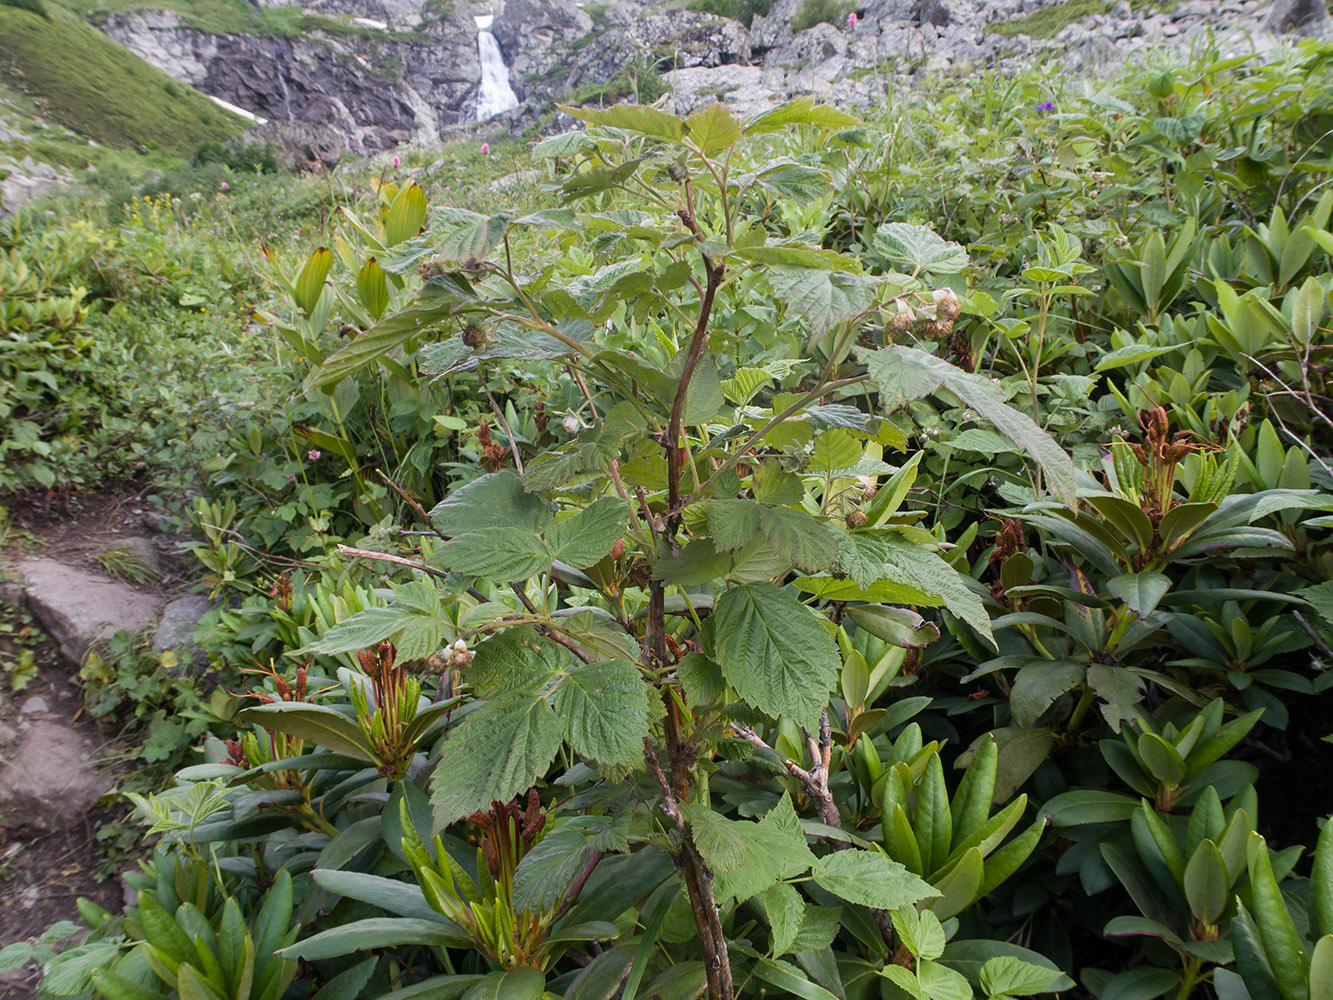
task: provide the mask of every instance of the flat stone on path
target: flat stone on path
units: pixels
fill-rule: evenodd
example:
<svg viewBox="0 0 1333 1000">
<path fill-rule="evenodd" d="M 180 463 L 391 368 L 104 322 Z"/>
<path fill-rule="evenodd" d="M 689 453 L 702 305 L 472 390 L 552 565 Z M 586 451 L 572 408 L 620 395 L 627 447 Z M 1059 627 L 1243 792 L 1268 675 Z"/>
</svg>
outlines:
<svg viewBox="0 0 1333 1000">
<path fill-rule="evenodd" d="M 4 828 L 26 827 L 47 832 L 57 832 L 82 825 L 86 813 L 93 808 L 109 784 L 93 767 L 98 752 L 85 735 L 55 722 L 37 721 L 12 736 L 14 742 L 0 751 L 0 824 Z"/>
<path fill-rule="evenodd" d="M 30 609 L 58 644 L 62 657 L 75 667 L 81 665 L 93 641 L 109 637 L 119 630 L 141 632 L 154 625 L 162 606 L 160 597 L 138 591 L 128 585 L 47 559 L 36 559 L 20 562 L 18 570 L 26 585 L 26 598 Z"/>
</svg>

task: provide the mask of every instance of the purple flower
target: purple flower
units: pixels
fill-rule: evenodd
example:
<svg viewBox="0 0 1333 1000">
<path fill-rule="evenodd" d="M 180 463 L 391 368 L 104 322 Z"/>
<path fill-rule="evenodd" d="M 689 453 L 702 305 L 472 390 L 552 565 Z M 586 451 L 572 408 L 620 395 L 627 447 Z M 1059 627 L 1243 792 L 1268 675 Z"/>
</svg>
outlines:
<svg viewBox="0 0 1333 1000">
<path fill-rule="evenodd" d="M 853 30 L 856 28 L 858 21 L 857 12 L 853 11 L 848 14 L 847 21 L 848 27 Z"/>
<path fill-rule="evenodd" d="M 225 191 L 229 190 L 229 183 L 226 181 L 222 181 L 220 185 L 221 190 Z"/>
<path fill-rule="evenodd" d="M 1041 112 L 1054 111 L 1056 106 L 1051 102 L 1047 101 L 1037 105 L 1036 110 Z"/>
<path fill-rule="evenodd" d="M 484 155 L 489 155 L 490 151 L 489 143 L 484 141 L 481 145 L 481 153 Z"/>
<path fill-rule="evenodd" d="M 307 452 L 307 456 L 310 461 L 317 461 L 321 456 L 321 452 L 316 449 L 312 449 Z"/>
</svg>

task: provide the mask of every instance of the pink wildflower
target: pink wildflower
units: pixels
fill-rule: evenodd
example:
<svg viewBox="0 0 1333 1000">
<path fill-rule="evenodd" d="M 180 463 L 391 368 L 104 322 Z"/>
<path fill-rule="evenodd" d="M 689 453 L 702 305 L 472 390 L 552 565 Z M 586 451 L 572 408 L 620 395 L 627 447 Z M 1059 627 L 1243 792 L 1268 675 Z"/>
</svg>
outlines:
<svg viewBox="0 0 1333 1000">
<path fill-rule="evenodd" d="M 321 456 L 321 452 L 316 449 L 312 449 L 307 452 L 307 456 L 310 461 L 317 461 Z"/>
<path fill-rule="evenodd" d="M 401 163 L 400 157 L 398 155 L 394 155 L 392 159 L 392 166 L 397 169 Z"/>
<path fill-rule="evenodd" d="M 220 185 L 221 190 L 225 191 L 229 190 L 229 183 L 226 181 L 222 181 Z"/>
<path fill-rule="evenodd" d="M 484 155 L 489 155 L 490 151 L 489 143 L 483 142 L 481 145 L 481 153 Z"/>
<path fill-rule="evenodd" d="M 848 14 L 847 21 L 849 29 L 855 30 L 858 22 L 857 12 L 853 11 Z"/>
</svg>

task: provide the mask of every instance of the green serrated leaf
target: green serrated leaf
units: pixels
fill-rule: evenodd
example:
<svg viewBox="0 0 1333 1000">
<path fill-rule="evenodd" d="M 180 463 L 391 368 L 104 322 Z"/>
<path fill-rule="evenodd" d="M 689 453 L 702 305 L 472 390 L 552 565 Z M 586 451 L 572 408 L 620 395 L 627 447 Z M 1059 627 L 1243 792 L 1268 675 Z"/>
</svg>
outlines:
<svg viewBox="0 0 1333 1000">
<path fill-rule="evenodd" d="M 940 894 L 935 888 L 909 871 L 906 867 L 878 852 L 850 849 L 836 852 L 818 860 L 812 870 L 814 881 L 824 889 L 849 902 L 886 910 L 905 908 Z"/>
<path fill-rule="evenodd" d="M 442 745 L 439 763 L 431 777 L 431 797 L 436 827 L 443 827 L 477 811 L 488 808 L 493 801 L 508 801 L 532 786 L 548 768 L 561 744 L 561 724 L 556 714 L 542 697 L 513 692 L 504 694 L 470 714 Z"/>
<path fill-rule="evenodd" d="M 1037 462 L 1046 474 L 1049 491 L 1071 509 L 1077 504 L 1074 465 L 1068 454 L 1028 416 L 1009 406 L 995 383 L 982 376 L 966 372 L 935 356 L 914 348 L 893 346 L 876 351 L 861 351 L 860 355 L 867 365 L 871 379 L 877 384 L 891 407 L 943 390 L 948 392 L 973 409 Z"/>
<path fill-rule="evenodd" d="M 969 263 L 967 252 L 961 245 L 944 240 L 928 227 L 898 222 L 890 222 L 878 227 L 872 242 L 873 248 L 891 262 L 915 273 L 953 274 L 965 269 Z"/>
<path fill-rule="evenodd" d="M 606 497 L 597 500 L 570 518 L 556 522 L 547 532 L 547 545 L 553 558 L 576 568 L 590 567 L 609 553 L 615 542 L 621 539 L 628 523 L 628 505 L 618 498 Z"/>
<path fill-rule="evenodd" d="M 818 614 L 800 603 L 790 592 L 769 583 L 740 585 L 725 592 L 717 601 L 713 617 L 716 657 L 728 683 L 751 705 L 774 718 L 786 718 L 813 732 L 842 665 L 836 647 Z"/>
<path fill-rule="evenodd" d="M 807 572 L 817 572 L 831 566 L 838 552 L 838 542 L 821 521 L 802 510 L 786 507 L 765 507 L 759 511 L 759 530 L 774 554 L 796 567 Z"/>
<path fill-rule="evenodd" d="M 557 691 L 554 708 L 562 721 L 566 740 L 583 756 L 602 763 L 624 767 L 636 767 L 643 764 L 643 742 L 650 734 L 651 700 L 649 688 L 640 677 L 637 666 L 626 661 L 609 661 L 579 666 L 568 673 Z"/>
</svg>

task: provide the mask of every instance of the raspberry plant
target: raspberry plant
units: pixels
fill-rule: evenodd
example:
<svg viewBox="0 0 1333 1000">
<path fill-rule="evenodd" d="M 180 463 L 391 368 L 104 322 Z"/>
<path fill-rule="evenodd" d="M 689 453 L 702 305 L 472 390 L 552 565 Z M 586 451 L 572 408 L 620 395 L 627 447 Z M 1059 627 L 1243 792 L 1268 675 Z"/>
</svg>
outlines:
<svg viewBox="0 0 1333 1000">
<path fill-rule="evenodd" d="M 641 844 L 663 847 L 678 869 L 702 952 L 710 998 L 731 998 L 737 989 L 727 925 L 736 904 L 762 897 L 775 937 L 791 945 L 821 909 L 795 889 L 801 881 L 873 913 L 884 957 L 911 961 L 895 939 L 890 912 L 923 904 L 941 892 L 883 852 L 837 839 L 841 819 L 827 782 L 848 759 L 850 712 L 829 705 L 835 687 L 867 663 L 841 654 L 858 631 L 897 646 L 920 646 L 939 632 L 908 607 L 942 607 L 989 637 L 982 601 L 941 556 L 939 540 L 900 510 L 918 463 L 884 461 L 907 444 L 891 412 L 930 393 L 956 397 L 1032 456 L 1056 499 L 1073 497 L 1072 463 L 987 380 L 915 348 L 879 343 L 915 328 L 921 337 L 949 335 L 962 307 L 952 289 L 931 287 L 968 267 L 966 252 L 923 227 L 888 223 L 866 260 L 828 250 L 782 222 L 782 203 L 819 197 L 840 181 L 813 157 L 756 157 L 758 136 L 804 127 L 812 144 L 833 141 L 854 119 L 803 99 L 742 122 L 718 105 L 684 119 L 650 107 L 569 110 L 589 127 L 540 142 L 536 154 L 557 159 L 559 208 L 522 216 L 441 209 L 431 219 L 420 187 L 385 190 L 379 221 L 355 220 L 341 257 L 358 272 L 354 291 L 327 283 L 334 255 L 319 250 L 291 286 L 309 324 L 326 322 L 335 296 L 368 327 L 311 372 L 307 388 L 336 395 L 345 378 L 372 363 L 403 379 L 418 351 L 428 378 L 447 379 L 473 372 L 508 446 L 485 434 L 487 465 L 511 464 L 468 481 L 428 512 L 412 559 L 421 581 L 399 589 L 400 601 L 347 617 L 304 652 L 337 655 L 392 638 L 399 659 L 432 662 L 444 695 L 465 686 L 474 699 L 440 744 L 430 784 L 433 831 L 407 832 L 413 843 L 528 791 L 561 759 L 603 779 L 581 802 L 620 829 L 540 852 L 545 864 L 587 876 L 605 855 Z M 786 762 L 835 849 L 812 853 L 789 795 L 756 821 L 727 819 L 711 804 L 709 779 L 724 760 L 752 753 L 776 727 L 799 733 Z M 556 447 L 533 448 L 516 432 L 490 385 L 545 365 L 562 367 L 583 401 Z M 545 936 L 574 898 L 557 894 L 528 899 Z M 790 966 L 746 959 L 747 974 L 785 988 Z M 461 637 L 472 648 L 465 664 L 439 654 Z M 520 914 L 518 899 L 501 900 L 500 912 Z M 254 719 L 278 727 L 293 712 Z"/>
</svg>

